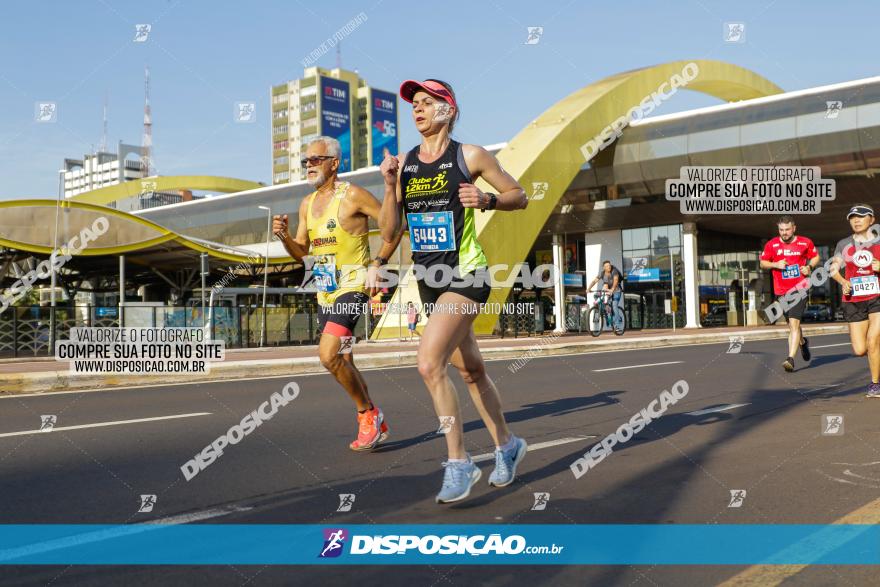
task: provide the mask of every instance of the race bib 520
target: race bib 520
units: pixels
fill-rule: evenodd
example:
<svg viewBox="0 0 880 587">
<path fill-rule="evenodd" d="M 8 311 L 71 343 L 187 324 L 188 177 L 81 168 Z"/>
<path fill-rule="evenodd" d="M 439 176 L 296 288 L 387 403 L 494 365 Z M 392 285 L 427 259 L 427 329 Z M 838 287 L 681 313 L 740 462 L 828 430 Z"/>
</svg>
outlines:
<svg viewBox="0 0 880 587">
<path fill-rule="evenodd" d="M 331 255 L 325 255 L 316 258 L 312 270 L 314 282 L 317 289 L 322 292 L 331 293 L 335 291 L 338 287 L 336 269 L 335 256 Z"/>
</svg>

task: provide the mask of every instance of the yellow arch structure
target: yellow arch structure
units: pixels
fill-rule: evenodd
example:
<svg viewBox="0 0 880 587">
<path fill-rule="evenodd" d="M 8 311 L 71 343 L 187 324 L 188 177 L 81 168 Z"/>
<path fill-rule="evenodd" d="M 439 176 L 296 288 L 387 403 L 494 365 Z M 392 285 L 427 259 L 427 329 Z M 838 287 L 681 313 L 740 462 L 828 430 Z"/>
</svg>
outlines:
<svg viewBox="0 0 880 587">
<path fill-rule="evenodd" d="M 213 176 L 156 176 L 126 182 L 97 189 L 74 196 L 69 199 L 85 203 L 106 205 L 112 202 L 135 196 L 145 191 L 166 191 L 182 189 L 213 191 L 223 193 L 230 193 L 265 187 L 257 182 L 227 177 Z"/>
<path fill-rule="evenodd" d="M 756 73 L 732 64 L 711 60 L 671 62 L 617 74 L 582 88 L 556 103 L 516 135 L 496 156 L 502 165 L 530 194 L 534 182 L 545 182 L 550 185 L 543 199 L 531 200 L 526 210 L 514 212 L 488 212 L 475 214 L 478 237 L 490 265 L 503 264 L 513 267 L 524 259 L 559 200 L 585 162 L 581 147 L 605 128 L 653 93 L 666 81 L 664 92 L 669 92 L 668 82 L 673 75 L 680 75 L 687 64 L 696 63 L 699 73 L 687 84 L 686 89 L 701 92 L 728 101 L 738 101 L 782 93 L 782 89 Z M 373 334 L 373 339 L 398 337 L 400 314 L 387 314 L 380 322 Z M 476 334 L 491 334 L 498 319 L 496 312 L 479 315 L 475 323 Z M 392 303 L 419 299 L 414 281 L 409 278 L 409 285 L 399 288 Z M 489 302 L 500 304 L 507 300 L 510 290 L 508 286 L 493 289 Z M 482 190 L 491 190 L 490 186 L 481 180 L 477 183 Z"/>
<path fill-rule="evenodd" d="M 97 218 L 104 217 L 110 222 L 107 232 L 99 236 L 80 252 L 80 256 L 118 255 L 142 250 L 171 241 L 197 252 L 235 263 L 250 262 L 257 257 L 259 264 L 266 261 L 258 252 L 248 256 L 226 245 L 195 240 L 143 218 L 105 206 L 69 200 L 60 203 L 57 243 L 60 248 L 85 227 L 91 227 Z M 56 200 L 46 199 L 0 201 L 0 246 L 47 255 L 53 253 Z M 268 259 L 272 264 L 293 262 L 292 258 L 285 255 Z"/>
</svg>

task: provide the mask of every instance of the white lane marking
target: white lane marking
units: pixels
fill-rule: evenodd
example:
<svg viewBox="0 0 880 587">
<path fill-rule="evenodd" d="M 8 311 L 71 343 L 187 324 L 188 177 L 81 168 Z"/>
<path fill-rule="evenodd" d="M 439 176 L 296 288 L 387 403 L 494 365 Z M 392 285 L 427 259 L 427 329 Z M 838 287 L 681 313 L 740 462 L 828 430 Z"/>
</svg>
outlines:
<svg viewBox="0 0 880 587">
<path fill-rule="evenodd" d="M 857 478 L 876 482 L 878 479 L 867 477 L 854 473 L 849 469 L 845 469 L 844 471 L 844 475 Z"/>
<path fill-rule="evenodd" d="M 163 518 L 153 521 L 121 526 L 112 529 L 83 533 L 11 549 L 0 550 L 0 561 L 6 561 L 61 549 L 74 547 L 157 529 L 162 526 L 184 524 L 249 510 L 253 507 L 228 506 L 230 507 L 218 508 Z"/>
<path fill-rule="evenodd" d="M 143 523 L 144 524 L 157 524 L 170 525 L 185 524 L 226 515 L 233 513 L 246 511 L 254 509 L 250 506 L 229 506 L 225 507 L 211 509 L 185 514 L 181 514 Z"/>
<path fill-rule="evenodd" d="M 675 364 L 679 364 L 685 361 L 668 361 L 670 362 L 665 362 L 646 364 L 619 367 L 600 369 L 594 369 L 593 372 L 605 372 L 610 371 L 630 369 L 646 367 L 658 366 Z"/>
<path fill-rule="evenodd" d="M 842 383 L 838 383 L 836 384 L 832 384 L 824 385 L 804 391 L 803 393 L 810 393 L 824 390 L 845 385 Z"/>
<path fill-rule="evenodd" d="M 211 415 L 208 411 L 207 412 L 192 413 L 155 417 L 128 420 L 112 421 L 70 426 L 54 427 L 51 431 L 35 430 L 29 430 L 5 433 L 0 433 L 0 438 L 34 434 L 50 434 L 57 431 L 83 429 L 120 425 L 183 418 Z"/>
<path fill-rule="evenodd" d="M 723 404 L 719 406 L 691 412 L 684 413 L 685 415 L 698 416 L 718 412 L 722 412 L 749 405 L 751 403 L 743 403 L 741 404 Z M 800 393 L 810 393 L 827 389 L 840 386 L 844 384 L 831 384 L 807 390 Z"/>
<path fill-rule="evenodd" d="M 537 450 L 584 440 L 598 437 L 595 435 L 586 435 L 588 436 L 568 437 L 555 440 L 532 444 L 529 444 L 528 449 L 529 452 Z M 478 455 L 471 458 L 473 462 L 480 462 L 493 460 L 495 457 L 495 452 Z"/>
<path fill-rule="evenodd" d="M 257 381 L 277 379 L 289 379 L 295 377 L 330 376 L 328 372 L 314 372 L 308 373 L 237 378 L 231 379 L 215 379 L 187 382 L 144 384 L 133 386 L 125 386 L 97 388 L 90 388 L 62 391 L 41 392 L 24 394 L 0 394 L 0 400 L 7 399 L 16 399 L 32 397 L 49 397 L 69 394 L 126 391 L 137 391 L 154 388 L 172 387 L 224 383 L 232 383 L 237 384 L 248 381 Z M 550 355 L 540 355 L 529 358 L 531 360 L 550 359 L 577 356 L 646 351 L 657 350 L 653 348 L 630 348 L 624 349 L 591 350 Z M 729 343 L 722 341 L 708 341 L 680 344 L 675 342 L 656 348 L 677 348 L 697 346 L 710 346 Z M 396 369 L 415 369 L 416 365 L 400 365 L 363 368 L 359 367 L 360 372 L 391 370 Z M 516 359 L 511 357 L 503 358 L 484 358 L 484 362 L 510 362 Z M 810 339 L 827 336 L 841 336 L 841 333 L 811 334 Z M 751 342 L 762 342 L 775 339 L 761 339 Z M 529 347 L 523 347 L 524 352 Z"/>
<path fill-rule="evenodd" d="M 864 463 L 832 463 L 832 465 L 844 466 L 843 475 L 852 478 L 858 479 L 861 481 L 853 481 L 830 475 L 822 471 L 817 469 L 817 472 L 828 478 L 841 483 L 865 487 L 880 488 L 880 479 L 866 476 L 855 473 L 848 467 L 873 467 L 880 465 L 880 461 L 875 461 Z M 875 475 L 875 471 L 868 471 Z"/>
<path fill-rule="evenodd" d="M 851 342 L 847 342 L 843 343 L 839 343 L 826 345 L 814 346 L 809 347 L 813 349 L 827 348 L 841 346 L 847 346 L 851 345 Z"/>
<path fill-rule="evenodd" d="M 822 471 L 818 470 L 816 471 L 828 479 L 844 484 L 852 485 L 856 486 L 874 488 L 880 488 L 880 485 L 867 483 L 855 482 L 830 475 Z"/>
<path fill-rule="evenodd" d="M 719 412 L 727 411 L 736 408 L 746 406 L 751 404 L 749 403 L 744 403 L 740 404 L 725 404 L 718 406 L 701 410 L 685 413 L 685 415 L 697 416 L 702 415 Z"/>
</svg>

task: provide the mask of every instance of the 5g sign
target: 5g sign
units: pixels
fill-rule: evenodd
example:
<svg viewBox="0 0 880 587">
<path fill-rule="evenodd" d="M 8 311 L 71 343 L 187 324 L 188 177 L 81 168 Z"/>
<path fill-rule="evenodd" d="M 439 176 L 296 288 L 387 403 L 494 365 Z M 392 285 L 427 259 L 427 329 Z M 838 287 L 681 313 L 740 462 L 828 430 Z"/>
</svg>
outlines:
<svg viewBox="0 0 880 587">
<path fill-rule="evenodd" d="M 377 126 L 382 133 L 384 137 L 396 137 L 396 123 L 391 121 L 384 121 L 384 123 L 382 122 L 377 123 Z"/>
<path fill-rule="evenodd" d="M 384 150 L 386 149 L 393 154 L 398 154 L 398 132 L 397 109 L 397 98 L 395 94 L 377 89 L 373 89 L 370 111 L 370 125 L 369 130 L 371 138 L 371 158 L 373 165 L 380 165 L 384 157 Z"/>
</svg>

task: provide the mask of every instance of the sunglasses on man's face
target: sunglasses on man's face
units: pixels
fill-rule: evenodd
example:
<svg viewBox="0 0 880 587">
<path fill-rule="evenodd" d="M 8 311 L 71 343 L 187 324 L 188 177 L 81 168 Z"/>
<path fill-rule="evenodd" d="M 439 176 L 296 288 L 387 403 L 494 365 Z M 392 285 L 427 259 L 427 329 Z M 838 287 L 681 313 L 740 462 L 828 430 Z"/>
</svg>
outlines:
<svg viewBox="0 0 880 587">
<path fill-rule="evenodd" d="M 303 167 L 310 166 L 315 166 L 321 164 L 324 160 L 335 159 L 335 157 L 329 156 L 312 156 L 310 157 L 305 157 L 301 159 L 301 164 Z"/>
</svg>

